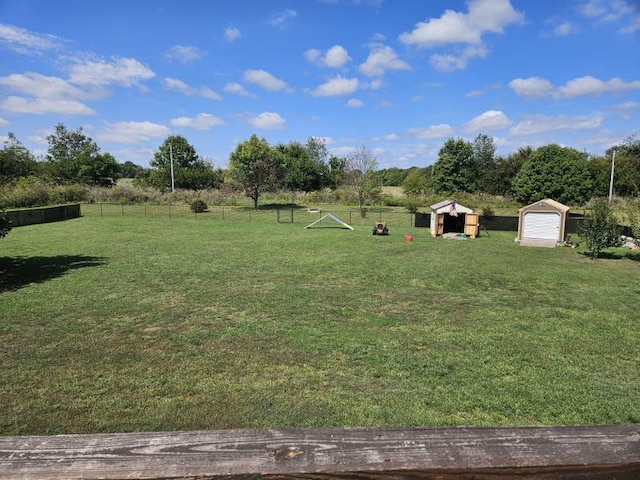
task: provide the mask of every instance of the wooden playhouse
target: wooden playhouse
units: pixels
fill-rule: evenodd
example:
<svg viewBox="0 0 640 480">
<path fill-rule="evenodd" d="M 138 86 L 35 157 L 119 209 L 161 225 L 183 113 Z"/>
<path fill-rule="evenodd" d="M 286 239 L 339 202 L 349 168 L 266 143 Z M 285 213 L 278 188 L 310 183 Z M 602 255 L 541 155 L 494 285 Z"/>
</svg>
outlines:
<svg viewBox="0 0 640 480">
<path fill-rule="evenodd" d="M 518 234 L 517 240 L 521 245 L 530 246 L 542 246 L 553 247 L 557 244 L 563 242 L 565 238 L 565 226 L 569 207 L 551 199 L 544 199 L 523 207 L 519 211 Z"/>
<path fill-rule="evenodd" d="M 463 234 L 472 238 L 477 237 L 479 228 L 479 216 L 470 208 L 457 203 L 455 200 L 448 199 L 431 206 L 430 228 L 432 237 L 440 236 L 451 233 Z"/>
</svg>

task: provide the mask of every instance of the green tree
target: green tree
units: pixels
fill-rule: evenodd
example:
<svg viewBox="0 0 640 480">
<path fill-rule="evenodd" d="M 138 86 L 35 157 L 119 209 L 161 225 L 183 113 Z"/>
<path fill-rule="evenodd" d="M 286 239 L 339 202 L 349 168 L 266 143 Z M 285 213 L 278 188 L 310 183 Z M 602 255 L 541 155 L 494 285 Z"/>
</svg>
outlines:
<svg viewBox="0 0 640 480">
<path fill-rule="evenodd" d="M 81 127 L 74 131 L 70 131 L 61 123 L 56 126 L 55 133 L 46 137 L 49 144 L 48 153 L 46 157 L 50 172 L 58 183 L 76 183 L 92 185 L 110 186 L 119 174 L 119 165 L 110 153 L 101 153 L 99 147 L 91 138 L 84 135 Z"/>
<path fill-rule="evenodd" d="M 343 183 L 345 178 L 347 165 L 347 159 L 344 157 L 339 157 L 332 154 L 329 158 L 329 172 L 327 186 L 332 189 L 336 189 L 339 185 Z"/>
<path fill-rule="evenodd" d="M 3 238 L 8 234 L 12 227 L 11 228 L 11 223 L 3 210 L 0 210 L 0 238 Z"/>
<path fill-rule="evenodd" d="M 122 164 L 120 164 L 120 173 L 122 178 L 129 178 L 131 179 L 139 177 L 143 175 L 145 171 L 144 167 L 137 165 L 130 161 L 126 161 Z"/>
<path fill-rule="evenodd" d="M 593 200 L 591 211 L 586 214 L 579 228 L 579 233 L 586 243 L 588 250 L 587 254 L 593 258 L 599 257 L 604 248 L 620 246 L 622 243 L 620 234 L 621 230 L 606 198 L 599 197 Z"/>
<path fill-rule="evenodd" d="M 379 194 L 381 185 L 376 174 L 377 160 L 369 148 L 362 146 L 352 150 L 347 157 L 346 174 L 346 180 L 353 190 L 357 199 L 358 209 L 362 218 L 366 217 L 366 210 L 365 205 Z"/>
<path fill-rule="evenodd" d="M 0 184 L 10 182 L 19 178 L 28 176 L 36 173 L 38 169 L 38 165 L 35 159 L 29 150 L 20 143 L 12 132 L 8 132 L 8 139 L 4 142 L 4 146 L 0 152 Z"/>
<path fill-rule="evenodd" d="M 402 184 L 402 190 L 406 195 L 411 196 L 424 195 L 430 188 L 430 177 L 425 175 L 421 169 L 413 169 L 404 180 Z"/>
<path fill-rule="evenodd" d="M 220 173 L 215 171 L 212 164 L 202 159 L 197 153 L 194 147 L 189 143 L 185 137 L 178 135 L 171 135 L 163 142 L 154 154 L 154 158 L 150 163 L 151 168 L 147 175 L 147 182 L 156 188 L 164 190 L 172 187 L 172 163 L 173 165 L 173 187 L 177 188 L 194 190 L 218 187 L 221 180 Z"/>
<path fill-rule="evenodd" d="M 245 195 L 253 200 L 254 209 L 258 209 L 258 202 L 262 193 L 275 190 L 279 183 L 279 175 L 281 171 L 281 156 L 277 150 L 271 147 L 264 138 L 260 139 L 254 133 L 250 139 L 238 144 L 235 150 L 231 153 L 228 164 L 231 178 L 245 189 Z"/>
<path fill-rule="evenodd" d="M 473 143 L 473 156 L 478 175 L 476 182 L 476 190 L 480 192 L 491 193 L 497 180 L 496 171 L 496 147 L 493 137 L 485 134 L 479 134 L 475 139 Z"/>
<path fill-rule="evenodd" d="M 501 157 L 497 158 L 494 173 L 495 177 L 495 181 L 488 193 L 496 195 L 513 195 L 512 186 L 513 182 L 524 164 L 534 152 L 533 147 L 528 146 L 521 147 L 515 152 L 506 157 Z"/>
<path fill-rule="evenodd" d="M 606 156 L 610 169 L 612 155 L 615 149 L 614 190 L 615 195 L 626 197 L 637 196 L 640 192 L 640 137 L 633 135 L 625 139 L 622 144 L 612 147 L 606 151 Z M 607 186 L 609 178 L 607 176 Z"/>
<path fill-rule="evenodd" d="M 513 190 L 515 198 L 523 204 L 532 203 L 545 198 L 550 198 L 569 205 L 581 205 L 587 202 L 591 195 L 592 181 L 587 162 L 584 154 L 572 148 L 551 144 L 537 149 L 529 158 L 521 168 L 513 183 Z"/>
<path fill-rule="evenodd" d="M 437 193 L 474 192 L 476 189 L 478 173 L 477 166 L 474 157 L 473 147 L 471 143 L 460 139 L 449 138 L 439 152 L 438 159 L 433 166 L 433 175 L 432 179 L 434 188 Z"/>
<path fill-rule="evenodd" d="M 329 168 L 325 161 L 327 154 L 326 149 L 323 142 L 311 136 L 305 146 L 297 142 L 291 142 L 285 146 L 281 144 L 276 147 L 280 152 L 282 160 L 282 179 L 284 188 L 291 191 L 293 196 L 297 190 L 306 193 L 318 190 L 322 188 L 328 184 Z"/>
</svg>

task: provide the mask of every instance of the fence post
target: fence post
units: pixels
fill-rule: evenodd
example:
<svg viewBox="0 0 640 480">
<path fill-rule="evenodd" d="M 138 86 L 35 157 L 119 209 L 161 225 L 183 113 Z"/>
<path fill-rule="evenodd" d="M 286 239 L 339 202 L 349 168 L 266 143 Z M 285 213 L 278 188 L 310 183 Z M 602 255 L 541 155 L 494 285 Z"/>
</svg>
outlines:
<svg viewBox="0 0 640 480">
<path fill-rule="evenodd" d="M 292 206 L 291 211 L 291 222 L 293 225 L 294 221 L 294 210 Z"/>
<path fill-rule="evenodd" d="M 103 205 L 104 204 L 100 203 L 100 216 L 103 217 Z"/>
<path fill-rule="evenodd" d="M 122 204 L 121 207 L 121 216 L 124 217 L 124 204 Z"/>
<path fill-rule="evenodd" d="M 277 208 L 277 223 L 280 223 L 280 208 Z"/>
<path fill-rule="evenodd" d="M 225 218 L 224 213 L 224 207 L 221 207 L 222 216 L 222 220 L 226 219 Z"/>
<path fill-rule="evenodd" d="M 171 215 L 171 204 L 168 205 L 169 212 L 169 216 L 170 220 L 172 218 Z"/>
</svg>

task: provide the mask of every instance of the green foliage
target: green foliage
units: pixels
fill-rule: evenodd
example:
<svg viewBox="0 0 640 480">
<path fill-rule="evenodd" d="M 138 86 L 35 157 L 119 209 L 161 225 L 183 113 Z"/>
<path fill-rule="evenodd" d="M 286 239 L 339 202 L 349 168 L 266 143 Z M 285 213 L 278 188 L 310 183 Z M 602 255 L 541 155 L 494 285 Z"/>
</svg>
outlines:
<svg viewBox="0 0 640 480">
<path fill-rule="evenodd" d="M 580 224 L 579 233 L 584 240 L 588 249 L 588 255 L 594 258 L 599 257 L 603 249 L 613 247 L 620 246 L 622 242 L 620 237 L 621 231 L 613 212 L 609 206 L 607 199 L 601 197 L 593 200 L 592 204 L 591 211 L 586 214 L 582 223 Z"/>
<path fill-rule="evenodd" d="M 9 132 L 7 140 L 4 142 L 4 146 L 0 152 L 0 185 L 6 183 L 35 174 L 38 170 L 38 164 L 33 156 L 17 139 L 13 133 Z"/>
<path fill-rule="evenodd" d="M 286 189 L 293 192 L 300 191 L 307 193 L 313 191 L 320 190 L 328 184 L 329 166 L 325 161 L 327 157 L 326 148 L 323 141 L 310 137 L 306 145 L 303 145 L 298 142 L 291 142 L 285 145 L 281 144 L 275 147 L 280 154 L 282 165 L 282 186 Z"/>
<path fill-rule="evenodd" d="M 359 211 L 362 218 L 366 217 L 366 210 L 365 205 L 369 202 L 374 202 L 380 193 L 381 189 L 380 179 L 376 174 L 377 160 L 373 155 L 370 149 L 365 146 L 361 146 L 352 150 L 347 158 L 346 177 L 346 182 L 351 188 L 355 194 Z"/>
<path fill-rule="evenodd" d="M 402 184 L 402 189 L 405 194 L 410 196 L 423 195 L 431 188 L 431 177 L 424 175 L 420 169 L 413 169 L 406 177 Z"/>
<path fill-rule="evenodd" d="M 585 155 L 575 149 L 552 144 L 537 149 L 526 161 L 517 175 L 513 183 L 513 190 L 515 198 L 523 204 L 532 203 L 546 198 L 550 198 L 568 205 L 582 205 L 590 199 L 592 181 Z"/>
<path fill-rule="evenodd" d="M 640 244 L 640 198 L 636 198 L 634 199 L 629 199 L 627 202 L 627 216 L 629 220 L 629 226 L 631 229 L 632 235 L 639 246 Z"/>
<path fill-rule="evenodd" d="M 608 159 L 611 159 L 615 150 L 614 193 L 619 196 L 638 196 L 640 193 L 640 137 L 637 135 L 631 135 L 621 144 L 608 149 L 606 153 Z M 610 169 L 610 160 L 608 162 Z"/>
<path fill-rule="evenodd" d="M 260 139 L 254 133 L 249 139 L 239 144 L 231 155 L 229 161 L 229 169 L 232 179 L 244 189 L 246 196 L 253 200 L 254 209 L 258 209 L 258 202 L 262 193 L 275 190 L 278 184 L 282 158 L 277 149 L 272 148 L 264 138 Z"/>
<path fill-rule="evenodd" d="M 495 217 L 495 212 L 494 208 L 490 205 L 484 205 L 481 211 L 481 215 L 486 218 L 491 218 Z"/>
<path fill-rule="evenodd" d="M 56 126 L 55 133 L 46 137 L 49 144 L 47 157 L 49 173 L 57 183 L 69 184 L 76 183 L 88 185 L 111 186 L 119 176 L 119 165 L 113 156 L 108 153 L 101 153 L 99 147 L 91 138 L 84 135 L 81 127 L 74 131 L 70 131 L 61 123 Z"/>
<path fill-rule="evenodd" d="M 68 185 L 59 185 L 34 177 L 25 177 L 17 180 L 10 185 L 6 185 L 0 192 L 0 207 L 24 208 L 85 201 L 90 199 L 90 189 L 85 185 L 72 184 Z"/>
<path fill-rule="evenodd" d="M 200 199 L 196 199 L 191 203 L 190 208 L 192 212 L 197 213 L 202 213 L 207 211 L 208 210 L 208 206 L 204 200 Z"/>
<path fill-rule="evenodd" d="M 10 220 L 7 218 L 6 213 L 2 210 L 0 210 L 0 238 L 2 238 L 6 237 L 9 232 L 12 228 Z"/>
<path fill-rule="evenodd" d="M 450 194 L 456 192 L 476 192 L 478 173 L 477 165 L 474 158 L 474 153 L 472 144 L 462 139 L 455 139 L 451 138 L 446 141 L 444 146 L 440 149 L 438 159 L 433 166 L 433 186 L 436 192 L 442 194 Z"/>
<path fill-rule="evenodd" d="M 197 190 L 207 188 L 217 188 L 222 180 L 222 172 L 214 170 L 213 165 L 198 156 L 194 147 L 188 142 L 186 138 L 179 135 L 171 135 L 163 143 L 154 154 L 154 159 L 150 161 L 151 170 L 139 173 L 139 183 L 145 183 L 161 190 L 172 189 L 171 167 L 173 162 L 173 187 L 180 189 L 190 189 Z"/>
</svg>

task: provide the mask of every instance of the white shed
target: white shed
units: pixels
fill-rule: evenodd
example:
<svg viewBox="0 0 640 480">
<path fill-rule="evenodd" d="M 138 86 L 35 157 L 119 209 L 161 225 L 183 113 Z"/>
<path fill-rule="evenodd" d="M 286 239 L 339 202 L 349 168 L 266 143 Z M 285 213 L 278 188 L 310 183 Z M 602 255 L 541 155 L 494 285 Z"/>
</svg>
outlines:
<svg viewBox="0 0 640 480">
<path fill-rule="evenodd" d="M 521 208 L 519 211 L 518 235 L 517 239 L 521 245 L 542 246 L 554 247 L 556 244 L 564 241 L 566 218 L 569 207 L 551 199 L 544 199 Z"/>
<path fill-rule="evenodd" d="M 479 216 L 470 208 L 456 202 L 455 200 L 448 199 L 431 206 L 430 228 L 432 237 L 440 236 L 446 233 L 463 233 L 473 238 L 477 237 L 479 226 Z"/>
</svg>

